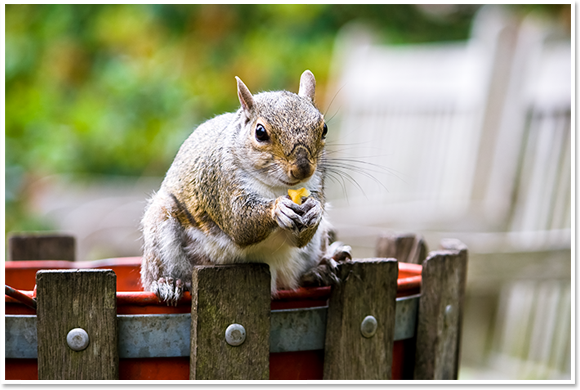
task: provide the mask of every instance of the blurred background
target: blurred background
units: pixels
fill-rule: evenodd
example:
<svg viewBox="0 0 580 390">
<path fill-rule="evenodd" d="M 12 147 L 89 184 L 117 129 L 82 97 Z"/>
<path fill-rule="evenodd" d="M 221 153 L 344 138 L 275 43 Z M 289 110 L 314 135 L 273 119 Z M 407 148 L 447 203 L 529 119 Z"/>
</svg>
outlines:
<svg viewBox="0 0 580 390">
<path fill-rule="evenodd" d="M 410 232 L 422 235 L 433 250 L 444 237 L 460 238 L 470 249 L 460 379 L 565 379 L 571 376 L 571 92 L 571 5 L 297 5 L 5 5 L 5 238 L 12 232 L 55 231 L 74 234 L 77 239 L 77 260 L 87 260 L 140 255 L 139 222 L 148 196 L 158 188 L 181 143 L 197 125 L 216 115 L 238 109 L 234 76 L 239 76 L 253 92 L 284 89 L 296 92 L 301 71 L 311 69 L 317 78 L 316 102 L 329 123 L 329 151 L 344 169 L 332 173 L 327 190 L 333 208 L 330 213 L 340 239 L 353 246 L 354 257 L 373 257 L 377 237 L 386 232 Z"/>
</svg>

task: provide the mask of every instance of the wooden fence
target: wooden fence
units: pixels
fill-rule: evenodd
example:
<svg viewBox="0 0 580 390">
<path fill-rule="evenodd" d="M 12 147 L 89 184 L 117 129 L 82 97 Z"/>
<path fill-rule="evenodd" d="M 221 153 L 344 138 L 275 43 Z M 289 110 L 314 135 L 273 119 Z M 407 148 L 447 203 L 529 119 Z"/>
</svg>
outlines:
<svg viewBox="0 0 580 390">
<path fill-rule="evenodd" d="M 444 241 L 442 250 L 427 253 L 422 241 L 409 236 L 401 238 L 381 238 L 379 248 L 397 254 L 401 260 L 422 264 L 420 295 L 397 298 L 398 261 L 394 258 L 359 259 L 340 264 L 338 272 L 342 283 L 332 288 L 326 307 L 271 311 L 269 268 L 264 264 L 198 266 L 193 270 L 190 314 L 152 315 L 131 316 L 118 314 L 116 290 L 117 276 L 111 269 L 93 269 L 41 270 L 36 273 L 36 315 L 6 315 L 6 375 L 9 379 L 11 367 L 21 359 L 37 359 L 39 380 L 115 380 L 120 378 L 120 357 L 143 356 L 147 357 L 189 355 L 189 378 L 199 380 L 263 380 L 271 378 L 270 369 L 272 352 L 323 348 L 323 380 L 392 380 L 394 342 L 402 338 L 406 341 L 403 365 L 404 379 L 457 379 L 468 249 L 457 240 Z M 308 318 L 307 330 L 299 318 Z M 144 340 L 133 342 L 142 332 Z M 292 343 L 304 345 L 283 347 Z M 133 331 L 127 330 L 129 326 L 136 326 Z M 139 348 L 148 350 L 140 355 Z"/>
</svg>

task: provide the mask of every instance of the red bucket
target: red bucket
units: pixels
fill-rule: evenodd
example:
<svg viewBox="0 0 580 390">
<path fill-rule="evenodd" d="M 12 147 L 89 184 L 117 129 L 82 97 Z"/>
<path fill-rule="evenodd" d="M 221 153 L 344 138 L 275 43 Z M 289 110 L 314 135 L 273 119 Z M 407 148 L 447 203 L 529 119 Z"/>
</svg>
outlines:
<svg viewBox="0 0 580 390">
<path fill-rule="evenodd" d="M 177 307 L 170 307 L 159 303 L 154 294 L 140 291 L 140 269 L 141 258 L 133 257 L 84 262 L 52 261 L 18 261 L 5 263 L 6 285 L 10 286 L 30 298 L 35 296 L 35 278 L 37 270 L 56 269 L 81 269 L 92 268 L 111 269 L 117 274 L 117 314 L 156 314 L 189 313 L 191 309 L 191 295 L 187 293 Z M 189 380 L 189 357 L 161 357 L 157 358 L 119 358 L 119 379 L 132 380 Z M 270 380 L 321 380 L 323 376 L 324 349 L 306 351 L 270 353 Z M 271 309 L 276 310 L 321 307 L 327 305 L 331 290 L 330 286 L 317 288 L 302 288 L 292 291 L 280 290 L 278 296 L 272 300 Z M 412 361 L 415 339 L 394 341 L 392 373 L 392 379 L 404 379 L 410 377 L 408 362 Z M 399 268 L 397 298 L 420 293 L 421 265 L 399 263 Z M 11 358 L 5 359 L 6 369 L 5 380 L 38 380 L 37 359 L 18 359 Z M 15 299 L 5 295 L 6 314 L 35 314 L 35 310 L 21 303 L 26 298 Z"/>
</svg>

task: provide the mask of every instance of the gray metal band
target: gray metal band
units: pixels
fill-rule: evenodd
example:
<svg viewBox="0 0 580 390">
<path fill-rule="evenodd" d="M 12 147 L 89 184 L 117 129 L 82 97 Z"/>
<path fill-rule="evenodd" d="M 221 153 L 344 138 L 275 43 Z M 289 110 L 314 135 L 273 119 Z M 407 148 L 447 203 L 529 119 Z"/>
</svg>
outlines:
<svg viewBox="0 0 580 390">
<path fill-rule="evenodd" d="M 5 315 L 5 358 L 37 358 L 37 347 L 38 343 L 37 338 L 37 320 L 36 315 Z"/>
<path fill-rule="evenodd" d="M 179 314 L 118 315 L 119 345 L 119 358 L 190 356 L 190 334 L 191 314 Z M 324 349 L 327 307 L 301 309 L 275 310 L 271 311 L 270 352 L 286 352 Z M 5 358 L 37 358 L 36 315 L 5 315 Z M 415 334 L 419 295 L 397 298 L 394 341 L 412 338 Z"/>
</svg>

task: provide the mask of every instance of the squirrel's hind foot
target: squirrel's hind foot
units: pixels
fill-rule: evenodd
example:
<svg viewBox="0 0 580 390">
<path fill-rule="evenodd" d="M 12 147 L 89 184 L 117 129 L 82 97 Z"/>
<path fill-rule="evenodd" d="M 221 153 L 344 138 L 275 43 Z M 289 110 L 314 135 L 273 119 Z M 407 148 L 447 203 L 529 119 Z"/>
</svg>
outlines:
<svg viewBox="0 0 580 390">
<path fill-rule="evenodd" d="M 169 306 L 177 306 L 178 301 L 181 299 L 185 290 L 185 287 L 183 283 L 180 279 L 174 279 L 170 277 L 166 278 L 162 277 L 153 285 L 151 291 L 156 294 L 160 301 L 165 302 Z"/>
<path fill-rule="evenodd" d="M 341 282 L 337 274 L 337 269 L 338 263 L 347 261 L 352 259 L 351 252 L 351 247 L 343 244 L 340 242 L 334 242 L 328 249 L 316 267 L 314 267 L 307 272 L 301 277 L 300 285 L 307 287 L 337 285 Z"/>
<path fill-rule="evenodd" d="M 350 246 L 346 245 L 339 241 L 335 241 L 328 247 L 326 255 L 331 258 L 337 262 L 344 262 L 352 259 L 351 251 L 352 249 Z"/>
</svg>

